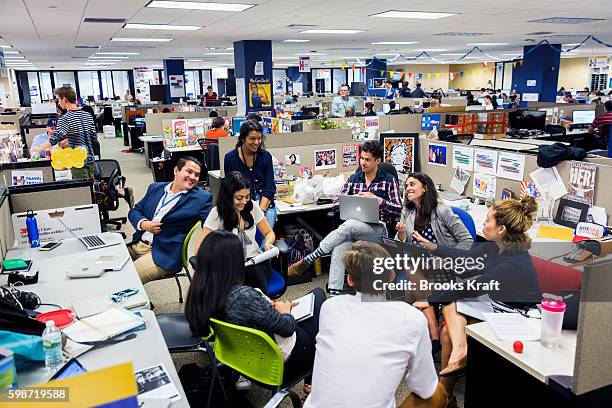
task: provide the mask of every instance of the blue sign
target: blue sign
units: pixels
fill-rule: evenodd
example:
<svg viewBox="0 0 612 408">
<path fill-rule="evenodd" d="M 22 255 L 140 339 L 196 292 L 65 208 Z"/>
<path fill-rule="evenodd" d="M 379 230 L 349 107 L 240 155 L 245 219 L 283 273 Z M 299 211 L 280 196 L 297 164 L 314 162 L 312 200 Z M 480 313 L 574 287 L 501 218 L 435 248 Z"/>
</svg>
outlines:
<svg viewBox="0 0 612 408">
<path fill-rule="evenodd" d="M 422 118 L 421 130 L 431 130 L 435 127 L 439 129 L 440 128 L 441 114 L 424 114 L 423 113 Z"/>
</svg>

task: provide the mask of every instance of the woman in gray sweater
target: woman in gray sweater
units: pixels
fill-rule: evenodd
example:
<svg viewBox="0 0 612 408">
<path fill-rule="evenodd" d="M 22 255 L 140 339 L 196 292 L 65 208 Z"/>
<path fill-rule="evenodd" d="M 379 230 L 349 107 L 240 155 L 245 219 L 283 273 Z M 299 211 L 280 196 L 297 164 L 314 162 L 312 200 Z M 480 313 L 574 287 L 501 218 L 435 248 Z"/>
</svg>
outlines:
<svg viewBox="0 0 612 408">
<path fill-rule="evenodd" d="M 313 291 L 315 299 L 313 316 L 297 323 L 291 312 L 292 302 L 271 300 L 258 289 L 243 285 L 245 277 L 243 246 L 239 238 L 231 232 L 219 230 L 210 232 L 204 239 L 197 253 L 197 266 L 189 290 L 185 306 L 185 315 L 195 336 L 208 336 L 210 318 L 216 318 L 229 323 L 261 330 L 269 335 L 277 344 L 285 361 L 284 372 L 284 381 L 311 370 L 314 362 L 316 338 L 319 326 L 319 310 L 326 297 L 322 289 L 318 288 Z M 306 378 L 305 384 L 311 384 L 310 379 Z"/>
<path fill-rule="evenodd" d="M 473 246 L 473 238 L 463 223 L 450 207 L 440 201 L 433 180 L 427 175 L 423 173 L 411 173 L 406 181 L 405 190 L 405 202 L 400 221 L 396 224 L 397 233 L 395 239 L 418 245 L 420 241 L 415 237 L 421 236 L 434 243 L 449 247 L 467 250 Z M 429 331 L 432 342 L 432 349 L 434 354 L 441 349 L 438 325 L 433 308 L 428 308 L 423 310 L 428 322 Z"/>
</svg>

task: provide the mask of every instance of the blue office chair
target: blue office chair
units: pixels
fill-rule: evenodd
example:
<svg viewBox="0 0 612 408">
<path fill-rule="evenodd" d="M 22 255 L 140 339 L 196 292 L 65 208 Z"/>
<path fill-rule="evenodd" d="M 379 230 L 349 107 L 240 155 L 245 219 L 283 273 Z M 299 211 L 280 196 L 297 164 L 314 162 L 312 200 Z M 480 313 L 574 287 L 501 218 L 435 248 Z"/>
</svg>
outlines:
<svg viewBox="0 0 612 408">
<path fill-rule="evenodd" d="M 476 240 L 476 229 L 475 224 L 470 214 L 466 211 L 460 208 L 456 207 L 452 207 L 452 211 L 459 217 L 462 222 L 466 227 L 471 235 L 475 243 Z"/>
<path fill-rule="evenodd" d="M 268 281 L 268 297 L 271 299 L 276 299 L 283 295 L 286 290 L 287 286 L 286 280 L 282 273 L 277 271 L 273 264 L 272 272 Z M 282 264 L 286 258 L 286 254 L 288 253 L 288 248 L 284 241 L 275 241 L 275 246 L 279 247 L 281 262 L 280 269 L 286 271 L 286 265 L 284 268 Z M 265 236 L 257 229 L 256 234 L 256 242 L 261 247 Z"/>
</svg>

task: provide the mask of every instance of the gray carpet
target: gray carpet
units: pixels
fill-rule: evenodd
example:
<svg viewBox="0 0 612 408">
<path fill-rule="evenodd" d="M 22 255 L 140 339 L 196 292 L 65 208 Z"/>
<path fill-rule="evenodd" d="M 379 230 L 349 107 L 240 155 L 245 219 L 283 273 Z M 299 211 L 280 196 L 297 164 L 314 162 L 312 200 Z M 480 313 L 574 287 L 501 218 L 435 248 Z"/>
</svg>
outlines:
<svg viewBox="0 0 612 408">
<path fill-rule="evenodd" d="M 122 153 L 121 149 L 125 149 L 122 138 L 105 139 L 101 133 L 99 137 L 101 145 L 102 157 L 106 159 L 115 159 L 119 161 L 122 173 L 127 178 L 127 185 L 133 188 L 136 201 L 143 197 L 149 184 L 153 182 L 152 172 L 145 164 L 144 155 L 136 153 Z M 183 312 L 183 304 L 178 303 L 178 289 L 174 279 L 150 282 L 145 287 L 148 296 L 155 307 L 155 313 L 174 312 Z M 288 288 L 282 299 L 287 300 L 296 299 L 316 287 L 325 288 L 327 281 L 327 273 L 308 283 L 292 286 Z M 254 386 L 248 393 L 248 399 L 255 407 L 264 406 L 271 393 Z M 190 354 L 172 354 L 177 371 L 184 364 L 192 362 L 204 363 L 201 356 Z M 396 400 L 399 405 L 405 398 L 408 393 L 403 380 L 396 393 Z M 463 406 L 464 381 L 460 381 L 455 392 L 460 407 Z M 126 202 L 122 200 L 118 211 L 114 212 L 112 216 L 126 216 L 129 208 Z M 133 227 L 128 222 L 122 229 L 130 239 L 134 231 Z M 187 278 L 181 278 L 181 285 L 185 296 L 189 286 Z M 288 398 L 279 406 L 290 408 L 291 404 Z M 303 395 L 301 384 L 295 387 L 295 391 Z"/>
</svg>

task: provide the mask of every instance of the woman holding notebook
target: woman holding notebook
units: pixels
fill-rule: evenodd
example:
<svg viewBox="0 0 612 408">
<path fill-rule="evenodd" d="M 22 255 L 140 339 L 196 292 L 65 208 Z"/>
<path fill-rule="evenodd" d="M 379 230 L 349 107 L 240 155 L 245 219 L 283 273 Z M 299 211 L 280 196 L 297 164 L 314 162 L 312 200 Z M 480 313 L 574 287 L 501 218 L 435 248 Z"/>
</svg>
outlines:
<svg viewBox="0 0 612 408">
<path fill-rule="evenodd" d="M 221 230 L 209 232 L 203 240 L 197 252 L 197 267 L 189 291 L 185 307 L 185 314 L 193 333 L 198 336 L 208 336 L 210 318 L 217 318 L 229 323 L 253 328 L 266 332 L 277 344 L 285 361 L 284 372 L 284 380 L 295 377 L 313 369 L 316 339 L 319 327 L 319 312 L 326 295 L 320 287 L 313 290 L 314 303 L 312 316 L 298 322 L 291 312 L 292 307 L 298 305 L 294 302 L 280 301 L 272 301 L 260 291 L 244 284 L 245 278 L 243 244 L 234 233 Z M 306 378 L 305 383 L 310 384 L 310 379 Z"/>
</svg>

